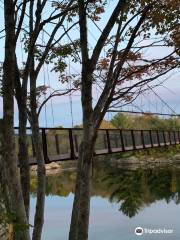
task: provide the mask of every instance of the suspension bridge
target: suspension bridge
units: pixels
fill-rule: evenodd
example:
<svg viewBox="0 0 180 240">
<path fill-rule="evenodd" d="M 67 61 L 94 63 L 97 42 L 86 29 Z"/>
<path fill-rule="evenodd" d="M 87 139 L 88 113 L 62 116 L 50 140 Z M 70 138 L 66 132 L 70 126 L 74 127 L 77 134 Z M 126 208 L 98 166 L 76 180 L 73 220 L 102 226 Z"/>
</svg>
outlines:
<svg viewBox="0 0 180 240">
<path fill-rule="evenodd" d="M 171 130 L 167 131 L 167 129 L 155 129 L 141 129 L 137 130 L 133 129 L 99 129 L 94 152 L 94 156 L 105 155 L 124 152 L 166 147 L 180 144 L 180 130 L 175 129 L 173 125 Z M 44 158 L 46 164 L 53 162 L 60 161 L 76 160 L 78 156 L 79 147 L 83 137 L 83 128 L 74 128 L 73 103 L 73 99 L 74 95 L 70 91 L 67 96 L 69 103 L 69 109 L 71 120 L 72 128 L 59 128 L 54 127 L 48 128 L 51 117 L 53 122 L 49 125 L 55 126 L 55 120 L 53 103 L 53 99 L 48 97 L 48 93 L 43 94 L 44 100 L 43 98 L 44 103 L 41 114 L 44 114 L 45 123 L 45 127 L 40 128 L 40 132 L 42 140 L 42 147 Z M 110 114 L 122 113 L 126 115 L 130 114 L 141 115 L 155 115 L 168 118 L 179 118 L 180 114 L 177 114 L 175 110 L 150 86 L 148 91 L 152 94 L 148 96 L 143 93 L 141 95 L 138 99 L 129 104 L 129 102 L 124 106 L 120 103 L 115 104 L 109 108 L 106 116 Z M 31 129 L 27 127 L 27 136 L 29 159 L 30 165 L 36 165 L 37 163 L 34 147 L 31 134 Z M 51 84 L 47 68 L 47 72 L 44 71 L 43 78 L 44 87 Z M 18 136 L 18 128 L 15 128 L 15 136 L 16 148 L 17 154 L 19 150 Z M 98 100 L 98 91 L 95 87 L 94 101 Z M 52 114 L 48 115 L 48 106 L 51 113 Z M 49 90 L 49 96 L 53 93 Z M 158 109 L 158 105 L 161 105 L 161 109 Z M 70 84 L 69 90 L 71 87 L 71 82 Z M 50 100 L 48 104 L 48 100 Z"/>
<path fill-rule="evenodd" d="M 94 156 L 105 155 L 124 152 L 166 147 L 180 144 L 180 131 L 172 123 L 171 129 L 138 129 L 113 129 L 109 128 L 99 129 L 94 152 Z M 42 140 L 42 147 L 45 163 L 48 164 L 52 162 L 61 161 L 76 160 L 78 157 L 79 146 L 83 138 L 83 129 L 74 126 L 73 105 L 73 94 L 68 94 L 67 97 L 69 101 L 71 122 L 72 126 L 69 128 L 51 127 L 47 127 L 49 121 L 52 117 L 52 126 L 55 126 L 55 119 L 52 98 L 49 105 L 47 102 L 48 96 L 44 95 L 44 101 L 45 103 L 43 107 L 44 112 L 45 126 L 40 128 L 40 132 Z M 161 118 L 173 119 L 178 118 L 179 120 L 180 114 L 176 113 L 175 109 L 172 108 L 167 101 L 162 98 L 154 89 L 150 88 L 151 95 L 148 99 L 146 94 L 142 94 L 139 98 L 139 100 L 135 100 L 130 105 L 129 103 L 124 107 L 116 105 L 111 107 L 108 111 L 107 115 L 112 114 L 113 116 L 118 113 L 121 113 L 127 116 L 133 114 L 137 116 L 142 115 L 147 115 L 158 116 Z M 35 165 L 37 164 L 33 142 L 31 134 L 31 129 L 27 127 L 27 135 L 29 159 L 30 165 Z M 15 130 L 16 150 L 18 154 L 19 145 L 18 140 L 18 126 Z M 51 115 L 46 114 L 48 106 L 50 107 Z M 44 85 L 46 84 L 44 80 Z"/>
<path fill-rule="evenodd" d="M 139 150 L 170 146 L 180 144 L 180 131 L 146 130 L 115 129 L 99 129 L 95 147 L 94 156 L 111 154 L 116 153 L 120 153 L 130 151 L 135 151 Z M 78 154 L 79 146 L 81 142 L 83 135 L 83 128 L 41 128 L 40 131 L 42 138 L 43 152 L 46 165 L 47 164 L 52 162 L 61 161 L 75 160 L 78 158 Z M 36 160 L 33 141 L 31 136 L 30 129 L 28 129 L 28 143 L 29 161 L 30 165 L 34 165 L 37 163 Z M 18 136 L 16 131 L 16 148 L 18 152 Z M 18 131 L 18 128 L 15 129 Z"/>
</svg>

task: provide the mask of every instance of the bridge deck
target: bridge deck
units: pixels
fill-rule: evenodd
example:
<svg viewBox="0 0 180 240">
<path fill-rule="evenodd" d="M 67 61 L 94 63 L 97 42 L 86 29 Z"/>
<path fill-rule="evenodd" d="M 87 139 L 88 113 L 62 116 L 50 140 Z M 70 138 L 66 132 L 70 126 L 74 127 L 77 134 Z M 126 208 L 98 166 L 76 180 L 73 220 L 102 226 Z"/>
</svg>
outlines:
<svg viewBox="0 0 180 240">
<path fill-rule="evenodd" d="M 146 130 L 131 130 L 109 129 L 99 129 L 98 132 L 98 137 L 96 143 L 94 155 L 103 155 L 131 151 L 161 147 L 173 145 L 180 144 L 180 131 Z M 49 163 L 53 161 L 63 161 L 77 159 L 78 153 L 79 145 L 82 139 L 82 129 L 73 128 L 41 128 L 42 141 L 43 145 L 43 151 L 46 163 Z M 33 143 L 31 135 L 31 131 L 29 128 L 28 133 L 28 141 L 29 161 L 31 165 L 36 164 L 36 160 L 35 156 Z M 18 129 L 16 129 L 16 140 L 17 152 L 18 150 Z"/>
</svg>

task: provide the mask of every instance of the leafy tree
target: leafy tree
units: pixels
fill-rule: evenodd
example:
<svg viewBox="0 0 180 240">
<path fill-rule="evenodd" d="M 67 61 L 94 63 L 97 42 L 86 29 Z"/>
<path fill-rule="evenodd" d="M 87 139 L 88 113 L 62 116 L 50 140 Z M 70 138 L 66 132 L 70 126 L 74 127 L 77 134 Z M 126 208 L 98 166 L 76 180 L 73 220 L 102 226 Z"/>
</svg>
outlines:
<svg viewBox="0 0 180 240">
<path fill-rule="evenodd" d="M 60 42 L 75 24 L 73 22 L 66 31 L 64 25 L 68 20 L 70 23 L 77 5 L 74 1 L 54 1 L 50 4 L 47 0 L 41 1 L 37 0 L 28 2 L 23 0 L 20 4 L 23 6 L 20 10 L 21 21 L 17 23 L 16 39 L 18 39 L 20 33 L 24 32 L 24 37 L 22 41 L 24 44 L 24 48 L 26 55 L 26 59 L 22 70 L 18 65 L 18 61 L 16 61 L 16 77 L 15 82 L 16 98 L 18 103 L 19 111 L 20 129 L 19 127 L 20 137 L 20 145 L 26 142 L 26 129 L 27 117 L 31 125 L 33 142 L 35 150 L 35 154 L 38 166 L 38 178 L 37 203 L 33 233 L 33 239 L 40 239 L 41 237 L 44 218 L 45 186 L 45 170 L 41 139 L 39 129 L 39 122 L 38 120 L 40 112 L 45 103 L 52 97 L 61 95 L 59 92 L 55 91 L 48 99 L 44 101 L 39 109 L 39 100 L 42 95 L 44 95 L 48 88 L 47 86 L 38 86 L 38 78 L 39 74 L 42 69 L 44 64 L 49 64 L 54 65 L 53 70 L 58 71 L 62 79 L 62 73 L 67 66 L 65 59 L 68 56 L 73 55 L 73 51 L 78 45 L 78 41 L 74 41 L 73 43 L 65 44 L 60 44 Z M 20 148 L 20 157 L 22 160 L 22 168 L 21 175 L 24 176 L 26 171 L 25 182 L 28 175 L 27 149 L 25 145 Z M 28 28 L 24 29 L 22 25 L 28 23 Z M 30 86 L 30 91 L 28 96 L 28 83 Z M 26 14 L 28 10 L 28 19 L 25 18 Z M 49 9 L 48 13 L 44 14 L 47 8 Z M 42 39 L 40 42 L 39 38 L 42 34 Z M 28 187 L 24 187 L 25 192 Z M 58 40 L 54 40 L 56 36 Z M 46 30 L 47 27 L 48 33 Z"/>
<path fill-rule="evenodd" d="M 113 125 L 117 128 L 131 129 L 133 124 L 133 119 L 131 118 L 132 117 L 124 114 L 120 113 L 116 115 L 115 115 L 111 121 Z"/>
<path fill-rule="evenodd" d="M 63 79 L 62 73 L 67 66 L 65 58 L 72 55 L 75 48 L 78 49 L 78 40 L 68 44 L 61 44 L 59 43 L 62 39 L 75 24 L 73 23 L 69 28 L 65 29 L 64 25 L 66 21 L 72 22 L 72 18 L 76 13 L 77 3 L 74 1 L 54 1 L 51 3 L 46 0 L 29 1 L 25 0 L 21 1 L 11 1 L 11 7 L 13 6 L 11 13 L 14 23 L 11 22 L 11 28 L 7 27 L 6 31 L 10 31 L 13 25 L 13 38 L 9 43 L 10 49 L 14 51 L 11 57 L 11 70 L 9 70 L 14 78 L 13 82 L 9 83 L 9 87 L 12 86 L 11 95 L 6 90 L 6 83 L 3 89 L 3 96 L 8 97 L 12 100 L 11 110 L 7 108 L 7 112 L 11 113 L 11 121 L 13 118 L 13 98 L 14 92 L 18 104 L 19 112 L 19 160 L 21 175 L 21 181 L 26 212 L 27 220 L 29 217 L 29 182 L 30 178 L 29 173 L 29 168 L 27 142 L 26 127 L 28 117 L 32 127 L 32 133 L 38 166 L 38 180 L 37 205 L 34 224 L 33 239 L 40 239 L 42 230 L 44 212 L 45 172 L 41 141 L 39 130 L 38 118 L 43 105 L 39 108 L 38 102 L 39 100 L 39 96 L 47 90 L 47 86 L 37 86 L 37 80 L 44 63 L 48 64 L 51 63 L 54 71 L 59 71 L 61 78 Z M 15 52 L 20 45 L 20 40 L 24 46 L 25 54 L 25 59 L 22 67 Z M 7 74 L 8 62 L 4 62 L 4 76 Z M 59 92 L 55 91 L 53 95 L 49 96 L 48 101 L 51 97 L 63 95 Z M 41 42 L 38 38 L 46 32 L 46 36 Z M 10 12 L 5 12 L 5 18 L 8 19 Z M 16 166 L 15 171 L 17 167 L 17 161 L 11 159 Z M 28 85 L 30 85 L 30 92 L 28 97 Z M 13 120 L 11 123 L 12 131 L 13 133 Z M 4 9 L 10 3 L 4 4 Z M 22 191 L 18 189 L 17 191 L 19 195 Z M 49 12 L 44 14 L 48 7 Z M 60 29 L 63 29 L 60 34 Z M 55 40 L 55 35 L 58 38 Z M 20 205 L 22 202 L 18 201 Z M 22 33 L 24 37 L 22 39 Z"/>
<path fill-rule="evenodd" d="M 78 169 L 75 194 L 69 239 L 74 240 L 83 240 L 88 239 L 89 213 L 90 209 L 91 177 L 92 161 L 96 137 L 97 139 L 97 131 L 109 107 L 119 104 L 125 104 L 132 101 L 145 88 L 147 88 L 148 84 L 159 77 L 161 77 L 179 66 L 178 50 L 167 43 L 174 29 L 175 25 L 179 24 L 179 14 L 178 1 L 157 1 L 135 0 L 130 2 L 125 0 L 118 1 L 107 20 L 94 47 L 89 52 L 88 23 L 92 18 L 88 14 L 88 5 L 86 1 L 78 0 L 79 14 L 80 38 L 81 57 L 82 59 L 81 87 L 83 118 L 83 139 L 79 150 Z M 149 57 L 145 54 L 146 50 L 166 47 L 169 47 L 169 52 L 162 57 L 161 56 Z M 93 85 L 100 81 L 101 83 L 99 88 L 101 93 L 95 106 L 93 106 L 93 90 Z M 102 53 L 105 46 L 108 55 L 103 58 Z M 91 1 L 93 2 L 105 3 L 105 1 Z M 101 12 L 106 8 L 103 6 Z"/>
</svg>

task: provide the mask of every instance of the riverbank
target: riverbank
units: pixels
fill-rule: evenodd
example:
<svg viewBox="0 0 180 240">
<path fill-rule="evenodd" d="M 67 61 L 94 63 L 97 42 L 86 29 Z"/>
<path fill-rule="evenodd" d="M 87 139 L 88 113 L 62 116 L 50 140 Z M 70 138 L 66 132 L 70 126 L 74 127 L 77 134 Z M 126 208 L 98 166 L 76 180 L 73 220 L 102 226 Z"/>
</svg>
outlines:
<svg viewBox="0 0 180 240">
<path fill-rule="evenodd" d="M 168 148 L 162 149 L 150 149 L 142 151 L 123 153 L 119 154 L 107 155 L 108 156 L 95 157 L 94 162 L 98 161 L 109 161 L 111 165 L 118 165 L 119 167 L 130 166 L 132 165 L 132 169 L 136 166 L 141 167 L 145 166 L 162 165 L 180 165 L 180 152 L 179 145 L 175 147 Z M 49 175 L 57 174 L 67 170 L 72 170 L 76 169 L 77 161 L 72 160 L 74 161 L 58 162 L 53 162 L 49 164 L 46 164 L 46 174 Z M 32 166 L 31 169 L 31 173 L 32 175 L 36 175 L 37 171 L 37 166 Z"/>
<path fill-rule="evenodd" d="M 46 169 L 46 175 L 51 175 L 60 173 L 69 170 L 67 171 L 74 170 L 75 170 L 77 165 L 77 161 L 72 160 L 74 161 L 69 160 L 71 161 L 61 162 L 53 162 L 49 164 L 47 164 L 45 165 Z M 37 173 L 37 166 L 35 165 L 33 166 L 31 166 L 31 175 L 36 175 Z"/>
</svg>

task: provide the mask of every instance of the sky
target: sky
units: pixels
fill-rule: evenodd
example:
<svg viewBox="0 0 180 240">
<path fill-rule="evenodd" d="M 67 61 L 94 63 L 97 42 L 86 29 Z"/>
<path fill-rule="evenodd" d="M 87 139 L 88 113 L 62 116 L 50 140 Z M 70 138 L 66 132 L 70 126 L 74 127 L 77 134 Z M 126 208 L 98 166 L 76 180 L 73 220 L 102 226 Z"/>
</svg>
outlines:
<svg viewBox="0 0 180 240">
<path fill-rule="evenodd" d="M 61 126 L 70 127 L 76 125 L 81 124 L 82 120 L 82 113 L 80 93 L 77 93 L 72 96 L 72 115 L 71 113 L 70 96 L 65 96 L 53 98 L 51 103 L 50 100 L 42 111 L 40 118 L 40 126 L 45 127 L 50 127 Z M 168 79 L 165 81 L 164 85 L 154 89 L 159 95 L 163 99 L 168 102 L 171 107 L 174 108 L 177 113 L 180 113 L 180 73 L 177 71 L 165 77 Z M 161 101 L 151 93 L 149 92 L 143 96 L 139 97 L 133 105 L 137 105 L 145 111 L 156 111 L 168 112 L 168 109 L 166 107 L 162 107 Z M 59 82 L 58 75 L 52 72 L 49 72 L 49 79 L 48 79 L 46 66 L 44 72 L 41 72 L 39 78 L 39 85 L 42 85 L 44 81 L 48 84 L 50 83 L 53 89 L 64 88 Z M 89 31 L 90 47 L 93 47 L 100 33 L 96 27 L 89 23 Z M 160 57 L 168 51 L 165 49 L 157 49 L 150 52 L 149 55 L 156 56 Z M 3 62 L 4 54 L 4 40 L 0 38 L 0 62 Z M 112 10 L 112 6 L 109 6 L 107 11 L 99 25 L 102 29 L 108 15 Z M 3 28 L 3 14 L 2 3 L 0 0 L 0 24 L 2 30 Z M 25 58 L 25 55 L 22 55 L 21 50 L 22 47 L 19 42 L 17 53 L 20 59 Z M 15 126 L 19 125 L 18 124 L 18 111 L 16 103 L 15 106 Z M 76 65 L 71 64 L 70 71 L 74 72 L 76 71 L 80 72 L 80 65 L 76 70 Z M 105 120 L 109 120 L 115 115 L 110 113 L 105 116 Z M 2 116 L 2 98 L 0 98 L 0 119 Z M 131 106 L 126 106 L 126 110 L 138 110 Z M 73 34 L 73 38 L 78 38 L 78 31 L 76 30 Z M 96 96 L 98 94 L 94 89 L 94 97 L 96 102 Z"/>
</svg>

